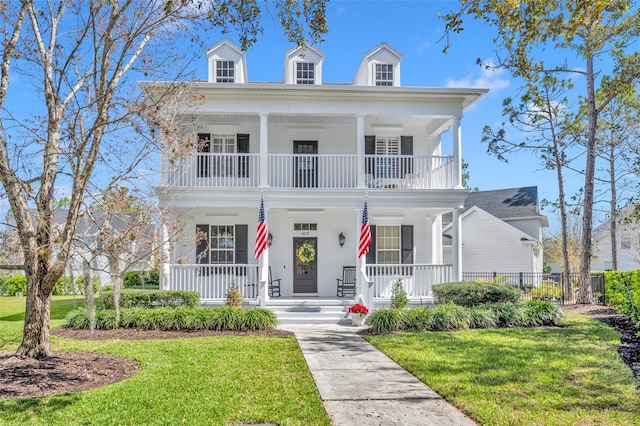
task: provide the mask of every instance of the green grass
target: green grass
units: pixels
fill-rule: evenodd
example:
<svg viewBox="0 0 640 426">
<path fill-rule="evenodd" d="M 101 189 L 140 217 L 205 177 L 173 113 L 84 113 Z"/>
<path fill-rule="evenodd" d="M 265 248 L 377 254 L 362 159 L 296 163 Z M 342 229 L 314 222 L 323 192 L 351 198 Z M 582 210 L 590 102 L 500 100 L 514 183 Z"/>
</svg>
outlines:
<svg viewBox="0 0 640 426">
<path fill-rule="evenodd" d="M 219 425 L 270 422 L 285 425 L 328 425 L 329 421 L 314 383 L 294 337 L 248 336 L 222 336 L 199 338 L 135 341 L 84 341 L 54 337 L 52 341 L 52 350 L 84 350 L 121 355 L 138 360 L 143 368 L 131 379 L 116 384 L 88 391 L 31 400 L 0 400 L 0 425 L 15 425 L 146 424 L 153 425 L 185 424 L 196 425 Z M 0 351 L 14 351 L 21 341 L 24 298 L 0 297 Z M 72 297 L 54 297 L 52 309 L 52 327 L 62 324 L 65 313 L 74 308 Z M 75 304 L 83 304 L 79 297 Z"/>
<path fill-rule="evenodd" d="M 482 425 L 640 425 L 640 394 L 631 372 L 624 364 L 617 353 L 619 334 L 604 324 L 581 315 L 568 314 L 559 328 L 477 330 L 458 332 L 411 333 L 369 336 L 367 340 Z"/>
</svg>

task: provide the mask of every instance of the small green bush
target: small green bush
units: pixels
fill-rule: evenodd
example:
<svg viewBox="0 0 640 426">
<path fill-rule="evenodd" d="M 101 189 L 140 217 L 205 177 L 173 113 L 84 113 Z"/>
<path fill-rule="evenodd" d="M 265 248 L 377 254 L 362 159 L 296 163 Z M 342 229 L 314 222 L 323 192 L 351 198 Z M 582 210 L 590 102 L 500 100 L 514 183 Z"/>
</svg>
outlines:
<svg viewBox="0 0 640 426">
<path fill-rule="evenodd" d="M 233 307 L 243 307 L 243 297 L 236 284 L 233 284 L 227 292 L 226 297 L 226 305 Z"/>
<path fill-rule="evenodd" d="M 407 294 L 404 288 L 402 280 L 399 278 L 393 282 L 392 288 L 391 307 L 393 309 L 405 309 L 408 303 L 408 299 Z"/>
<path fill-rule="evenodd" d="M 71 294 L 72 290 L 71 276 L 61 276 L 58 280 L 54 286 L 52 292 L 53 295 L 66 295 Z"/>
<path fill-rule="evenodd" d="M 5 279 L 1 284 L 0 292 L 4 295 L 15 296 L 16 292 L 21 292 L 26 295 L 27 287 L 27 280 L 26 276 L 22 275 L 17 275 L 10 278 Z"/>
<path fill-rule="evenodd" d="M 436 303 L 441 304 L 450 302 L 460 306 L 468 307 L 494 303 L 514 303 L 522 299 L 522 291 L 510 285 L 476 282 L 453 282 L 451 283 L 438 284 L 433 286 L 433 292 L 436 297 Z"/>
<path fill-rule="evenodd" d="M 403 314 L 403 311 L 392 309 L 382 309 L 374 312 L 366 321 L 371 327 L 374 332 L 379 333 L 385 333 L 399 331 L 405 329 Z"/>
<path fill-rule="evenodd" d="M 618 311 L 625 314 L 635 321 L 640 321 L 640 270 L 632 271 L 615 271 L 605 272 L 605 290 L 606 304 Z"/>
<path fill-rule="evenodd" d="M 533 287 L 530 292 L 532 299 L 537 300 L 559 300 L 562 298 L 563 294 L 562 288 L 557 283 L 544 281 L 540 285 L 539 287 Z"/>
<path fill-rule="evenodd" d="M 468 310 L 463 307 L 450 302 L 449 303 L 437 305 L 434 309 L 432 323 L 432 330 L 460 330 L 469 328 L 470 324 L 470 316 Z"/>
<path fill-rule="evenodd" d="M 198 292 L 192 291 L 149 290 L 129 289 L 122 289 L 120 292 L 120 308 L 126 308 L 143 307 L 150 308 L 167 306 L 168 307 L 176 307 L 180 306 L 191 307 L 198 307 L 200 304 L 200 296 Z M 114 309 L 113 291 L 103 291 L 98 297 L 103 309 Z"/>
<path fill-rule="evenodd" d="M 156 270 L 149 270 L 145 271 L 128 271 L 123 274 L 123 288 L 142 288 L 146 287 L 157 288 L 159 287 L 159 272 Z"/>
<path fill-rule="evenodd" d="M 278 322 L 274 312 L 264 309 L 258 308 L 246 310 L 239 308 L 226 307 L 212 308 L 200 308 L 180 307 L 176 308 L 162 307 L 160 308 L 141 308 L 121 309 L 120 314 L 120 322 L 117 328 L 135 328 L 149 330 L 165 330 L 188 331 L 213 330 L 220 331 L 247 331 L 266 330 L 274 328 Z M 79 308 L 66 315 L 67 325 L 73 328 L 85 329 L 89 328 L 89 319 L 85 308 Z M 97 310 L 96 315 L 96 329 L 115 329 L 115 310 Z"/>
</svg>

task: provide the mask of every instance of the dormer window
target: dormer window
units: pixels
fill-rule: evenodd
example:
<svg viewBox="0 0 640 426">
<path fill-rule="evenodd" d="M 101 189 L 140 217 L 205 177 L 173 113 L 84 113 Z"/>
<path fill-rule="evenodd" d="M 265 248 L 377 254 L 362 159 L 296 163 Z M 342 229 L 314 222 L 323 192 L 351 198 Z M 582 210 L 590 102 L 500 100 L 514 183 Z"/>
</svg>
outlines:
<svg viewBox="0 0 640 426">
<path fill-rule="evenodd" d="M 375 66 L 375 86 L 393 86 L 393 64 L 384 64 L 376 63 Z"/>
<path fill-rule="evenodd" d="M 216 71 L 215 69 L 216 81 L 218 83 L 235 83 L 235 64 L 233 61 L 225 60 L 217 60 L 216 63 Z"/>
<path fill-rule="evenodd" d="M 311 62 L 296 62 L 296 84 L 315 84 L 315 64 Z"/>
</svg>

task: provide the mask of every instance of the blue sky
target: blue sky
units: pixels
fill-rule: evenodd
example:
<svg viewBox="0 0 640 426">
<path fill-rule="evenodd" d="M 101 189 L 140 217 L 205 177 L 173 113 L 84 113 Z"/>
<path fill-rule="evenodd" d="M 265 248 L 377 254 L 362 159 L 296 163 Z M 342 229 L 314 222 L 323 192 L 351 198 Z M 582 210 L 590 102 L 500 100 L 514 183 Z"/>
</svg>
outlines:
<svg viewBox="0 0 640 426">
<path fill-rule="evenodd" d="M 462 120 L 463 158 L 469 164 L 470 186 L 485 190 L 530 186 L 538 186 L 540 199 L 556 200 L 557 196 L 555 172 L 543 170 L 539 161 L 529 152 L 511 155 L 507 164 L 486 153 L 486 145 L 480 141 L 483 125 L 499 125 L 502 121 L 502 100 L 508 96 L 517 96 L 519 84 L 503 71 L 487 71 L 476 64 L 478 58 L 488 62 L 495 56 L 491 29 L 471 20 L 466 23 L 464 33 L 452 37 L 452 46 L 447 54 L 441 53 L 444 45 L 441 39 L 445 23 L 437 17 L 459 6 L 457 1 L 435 1 L 421 0 L 409 1 L 333 0 L 327 4 L 327 19 L 329 32 L 317 47 L 324 52 L 323 81 L 327 83 L 351 83 L 364 54 L 384 40 L 404 55 L 401 64 L 401 82 L 403 86 L 458 87 L 487 88 L 490 92 L 466 112 Z M 250 81 L 282 81 L 285 52 L 294 46 L 285 38 L 275 16 L 267 14 L 262 18 L 264 33 L 259 36 L 258 41 L 247 53 L 248 76 Z M 224 36 L 237 43 L 237 35 L 213 31 L 208 34 L 207 46 L 212 46 Z M 205 52 L 197 60 L 196 78 L 206 80 L 207 67 Z M 576 176 L 567 180 L 567 192 L 571 194 L 584 185 L 582 177 Z M 24 96 L 28 89 L 13 98 L 15 103 L 6 105 L 7 109 L 22 110 L 26 104 Z M 542 212 L 549 217 L 551 226 L 547 233 L 557 230 L 556 214 L 549 209 Z M 7 204 L 0 203 L 0 210 L 6 210 Z"/>
<path fill-rule="evenodd" d="M 480 141 L 483 125 L 499 125 L 502 121 L 502 100 L 508 96 L 517 96 L 519 85 L 505 71 L 487 71 L 476 64 L 477 59 L 490 60 L 495 57 L 491 30 L 479 23 L 469 20 L 463 33 L 452 37 L 452 45 L 447 54 L 441 53 L 445 43 L 441 40 L 445 23 L 438 17 L 438 13 L 444 14 L 458 6 L 458 1 L 430 1 L 426 0 L 402 1 L 345 0 L 328 2 L 327 19 L 329 30 L 324 42 L 316 45 L 325 53 L 323 76 L 324 83 L 351 83 L 364 54 L 381 42 L 387 42 L 403 54 L 401 65 L 401 82 L 403 86 L 466 87 L 489 88 L 490 92 L 466 112 L 462 122 L 464 160 L 469 164 L 470 186 L 486 190 L 538 185 L 540 199 L 556 200 L 557 196 L 557 185 L 554 171 L 543 170 L 539 161 L 529 152 L 511 155 L 507 164 L 486 153 L 487 145 Z M 293 46 L 282 33 L 274 17 L 264 16 L 263 23 L 265 31 L 246 55 L 249 81 L 283 81 L 284 53 Z M 583 186 L 582 176 L 568 180 L 568 189 L 570 193 Z M 549 218 L 552 232 L 556 227 L 556 213 L 549 208 L 543 211 Z M 206 80 L 206 65 L 204 54 L 197 76 Z M 233 34 L 223 35 L 236 43 L 238 38 Z M 219 40 L 211 40 L 211 45 Z"/>
</svg>

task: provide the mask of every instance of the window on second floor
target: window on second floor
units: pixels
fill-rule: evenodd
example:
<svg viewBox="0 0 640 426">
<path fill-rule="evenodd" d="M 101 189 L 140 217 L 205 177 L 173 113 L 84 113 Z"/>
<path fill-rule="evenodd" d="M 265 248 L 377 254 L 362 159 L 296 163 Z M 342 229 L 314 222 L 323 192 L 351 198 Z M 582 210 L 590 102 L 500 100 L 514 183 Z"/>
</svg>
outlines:
<svg viewBox="0 0 640 426">
<path fill-rule="evenodd" d="M 381 158 L 376 158 L 376 165 L 375 165 L 377 177 L 384 178 L 400 178 L 398 169 L 399 163 L 399 158 L 393 158 L 400 155 L 400 137 L 382 137 L 378 136 L 376 139 L 376 155 L 383 157 Z"/>
<path fill-rule="evenodd" d="M 215 73 L 216 71 L 215 81 L 219 83 L 235 83 L 235 65 L 233 61 L 225 60 L 217 60 Z"/>
<path fill-rule="evenodd" d="M 393 64 L 385 64 L 375 63 L 375 86 L 393 86 Z"/>
<path fill-rule="evenodd" d="M 216 156 L 211 154 L 234 154 L 236 151 L 236 135 L 230 134 L 199 134 L 198 152 L 202 154 L 198 156 L 198 177 L 223 176 L 234 176 L 236 167 L 235 157 L 231 155 Z"/>
<path fill-rule="evenodd" d="M 312 62 L 296 62 L 296 84 L 315 84 L 315 64 Z"/>
</svg>

